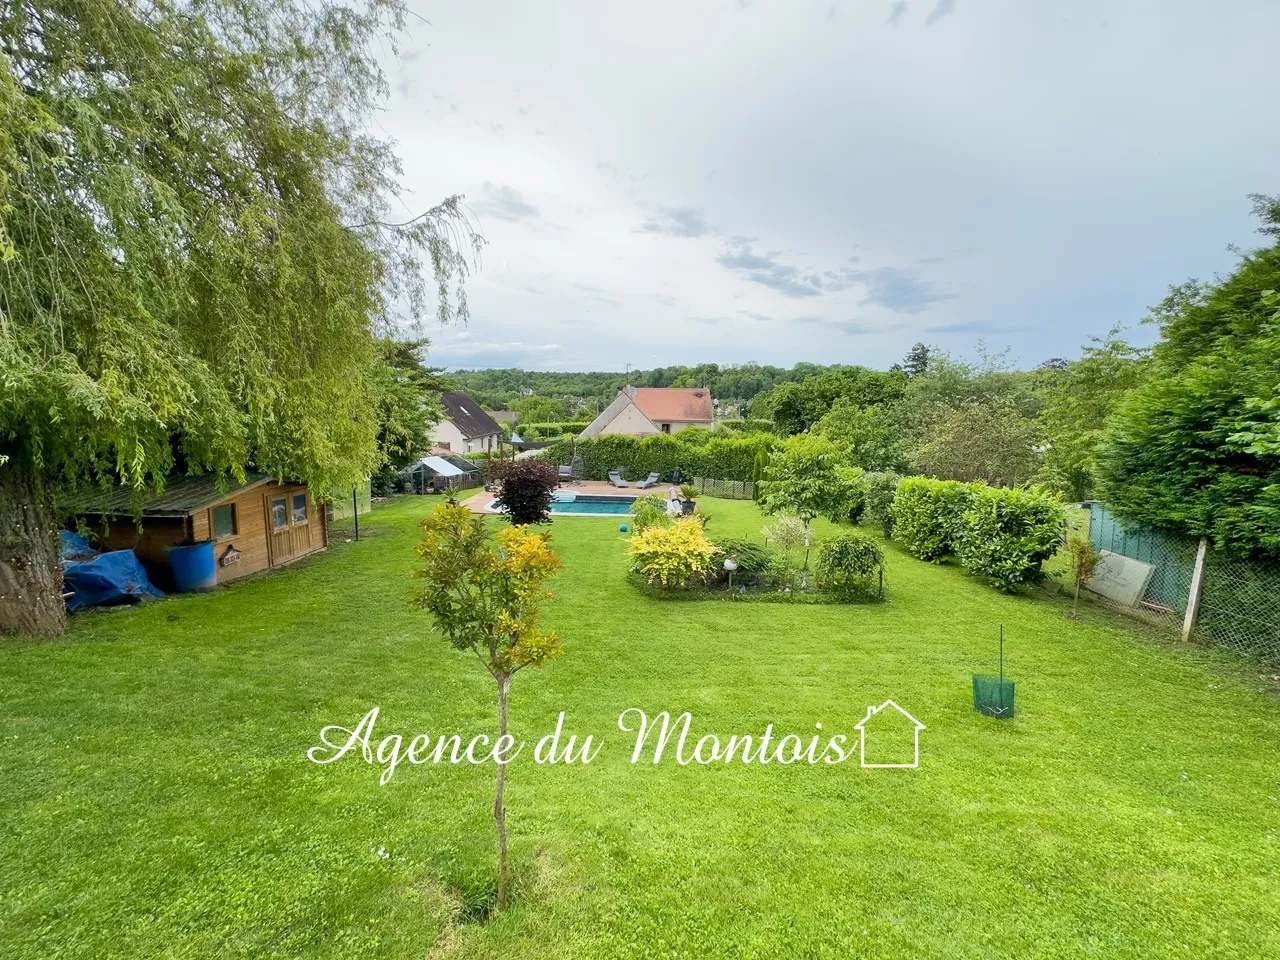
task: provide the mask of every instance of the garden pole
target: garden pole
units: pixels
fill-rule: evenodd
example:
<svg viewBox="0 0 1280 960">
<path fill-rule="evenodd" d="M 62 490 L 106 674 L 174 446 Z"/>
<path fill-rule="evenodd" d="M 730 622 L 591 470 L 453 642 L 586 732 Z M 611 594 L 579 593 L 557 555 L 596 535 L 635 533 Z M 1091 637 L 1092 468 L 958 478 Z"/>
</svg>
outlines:
<svg viewBox="0 0 1280 960">
<path fill-rule="evenodd" d="M 355 539 L 357 543 L 359 540 L 359 521 L 358 498 L 357 492 L 354 488 L 352 493 L 353 499 L 353 514 L 355 525 Z"/>
</svg>

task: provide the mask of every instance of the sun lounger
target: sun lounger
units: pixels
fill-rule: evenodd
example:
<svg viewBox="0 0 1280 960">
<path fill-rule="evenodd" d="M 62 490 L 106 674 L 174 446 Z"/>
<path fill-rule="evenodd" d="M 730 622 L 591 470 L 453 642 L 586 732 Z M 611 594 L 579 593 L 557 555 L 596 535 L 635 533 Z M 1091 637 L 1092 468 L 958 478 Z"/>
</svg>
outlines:
<svg viewBox="0 0 1280 960">
<path fill-rule="evenodd" d="M 660 477 L 659 473 L 655 472 L 651 472 L 645 480 L 637 482 L 634 486 L 638 489 L 645 489 L 651 487 L 659 481 Z"/>
<path fill-rule="evenodd" d="M 619 470 L 609 471 L 608 477 L 615 487 L 620 488 L 625 488 L 629 486 L 629 484 L 621 479 Z"/>
</svg>

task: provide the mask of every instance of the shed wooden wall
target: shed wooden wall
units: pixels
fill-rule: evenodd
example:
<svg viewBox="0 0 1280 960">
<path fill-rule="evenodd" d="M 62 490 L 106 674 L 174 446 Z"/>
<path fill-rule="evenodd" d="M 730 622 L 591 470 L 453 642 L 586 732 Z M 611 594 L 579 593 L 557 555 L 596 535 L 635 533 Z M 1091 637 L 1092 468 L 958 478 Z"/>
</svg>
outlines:
<svg viewBox="0 0 1280 960">
<path fill-rule="evenodd" d="M 143 517 L 141 533 L 132 518 L 111 517 L 104 537 L 101 517 L 86 517 L 91 529 L 100 536 L 100 548 L 104 550 L 133 549 L 154 584 L 169 593 L 175 589 L 167 549 L 189 537 L 197 541 L 212 539 L 212 509 L 232 502 L 236 507 L 237 533 L 213 540 L 218 583 L 223 583 L 275 566 L 279 566 L 327 547 L 327 523 L 324 509 L 318 509 L 305 484 L 280 484 L 268 482 L 240 491 L 196 509 L 186 517 Z M 308 494 L 308 515 L 311 527 L 310 548 L 272 562 L 270 539 L 271 535 L 266 506 L 269 497 L 285 496 L 291 505 L 294 493 Z M 242 555 L 236 563 L 223 565 L 221 559 L 231 546 Z"/>
<path fill-rule="evenodd" d="M 189 517 L 193 538 L 198 541 L 213 539 L 218 582 L 222 583 L 266 569 L 271 565 L 267 540 L 267 527 L 264 508 L 264 493 L 268 485 L 258 485 L 211 503 L 192 512 Z M 216 538 L 212 538 L 212 511 L 214 507 L 233 503 L 236 508 L 237 534 Z M 224 566 L 221 561 L 227 550 L 233 548 L 241 554 L 240 561 Z"/>
<path fill-rule="evenodd" d="M 318 510 L 305 484 L 281 484 L 270 482 L 241 491 L 194 511 L 190 516 L 194 540 L 212 539 L 212 512 L 214 507 L 229 504 L 236 505 L 237 534 L 214 539 L 214 549 L 219 584 L 275 566 L 279 566 L 327 547 L 327 526 L 323 510 Z M 267 510 L 268 498 L 284 496 L 287 504 L 291 504 L 293 494 L 307 493 L 308 515 L 312 529 L 311 547 L 288 557 L 272 557 L 270 539 L 272 535 Z M 222 565 L 222 558 L 231 546 L 242 555 L 238 562 Z"/>
</svg>

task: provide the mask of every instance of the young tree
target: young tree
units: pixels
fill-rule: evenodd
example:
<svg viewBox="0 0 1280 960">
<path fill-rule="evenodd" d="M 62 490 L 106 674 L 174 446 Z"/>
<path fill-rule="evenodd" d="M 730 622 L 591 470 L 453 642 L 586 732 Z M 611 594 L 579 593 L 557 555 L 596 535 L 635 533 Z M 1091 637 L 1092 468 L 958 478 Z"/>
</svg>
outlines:
<svg viewBox="0 0 1280 960">
<path fill-rule="evenodd" d="M 65 628 L 50 500 L 60 484 L 98 482 L 157 489 L 172 471 L 243 475 L 248 467 L 306 481 L 315 489 L 351 488 L 377 465 L 377 419 L 366 377 L 376 353 L 374 330 L 401 304 L 416 318 L 433 298 L 442 321 L 466 314 L 459 284 L 479 241 L 456 197 L 405 223 L 390 217 L 400 171 L 389 145 L 368 135 L 367 119 L 387 89 L 378 59 L 405 17 L 401 0 L 356 0 L 319 4 L 303 0 L 210 0 L 197 4 L 158 4 L 127 0 L 26 0 L 0 7 L 0 429 L 0 629 L 55 635 Z"/>
<path fill-rule="evenodd" d="M 1074 582 L 1074 591 L 1072 617 L 1078 618 L 1078 602 L 1082 585 L 1093 577 L 1098 563 L 1101 559 L 1101 554 L 1094 546 L 1088 537 L 1076 534 L 1070 537 L 1067 542 L 1067 552 L 1068 566 Z"/>
<path fill-rule="evenodd" d="M 460 506 L 441 505 L 423 523 L 424 535 L 415 552 L 421 563 L 413 576 L 425 583 L 414 603 L 430 613 L 452 648 L 474 654 L 497 684 L 499 744 L 508 734 L 508 702 L 513 676 L 528 666 L 541 666 L 563 653 L 561 637 L 538 627 L 539 605 L 553 597 L 542 583 L 561 566 L 546 537 L 521 526 L 504 527 L 494 536 L 483 519 Z M 493 812 L 498 840 L 498 878 L 496 911 L 505 910 L 508 892 L 508 857 L 505 809 L 506 762 L 498 762 Z"/>
<path fill-rule="evenodd" d="M 861 470 L 848 466 L 848 450 L 823 436 L 799 435 L 789 439 L 771 454 L 769 466 L 770 480 L 763 481 L 764 493 L 761 503 L 766 513 L 789 513 L 799 517 L 807 527 L 815 517 L 823 516 L 835 521 L 846 519 L 853 504 L 861 502 L 865 497 L 866 487 Z"/>
<path fill-rule="evenodd" d="M 552 463 L 529 459 L 498 463 L 495 468 L 495 475 L 500 485 L 500 492 L 493 504 L 505 510 L 511 523 L 516 525 L 539 524 L 549 522 L 551 518 L 551 507 L 559 481 L 558 471 Z"/>
</svg>

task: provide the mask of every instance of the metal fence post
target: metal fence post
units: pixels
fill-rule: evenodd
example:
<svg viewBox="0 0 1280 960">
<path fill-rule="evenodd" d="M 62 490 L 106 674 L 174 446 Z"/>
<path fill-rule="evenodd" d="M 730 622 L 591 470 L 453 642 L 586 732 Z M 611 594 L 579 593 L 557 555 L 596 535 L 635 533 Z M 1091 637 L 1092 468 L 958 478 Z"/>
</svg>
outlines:
<svg viewBox="0 0 1280 960">
<path fill-rule="evenodd" d="M 1208 546 L 1207 538 L 1201 537 L 1199 543 L 1194 564 L 1187 605 L 1182 630 L 1182 642 L 1188 642 L 1192 637 L 1198 616 L 1203 589 L 1204 572 Z"/>
</svg>

